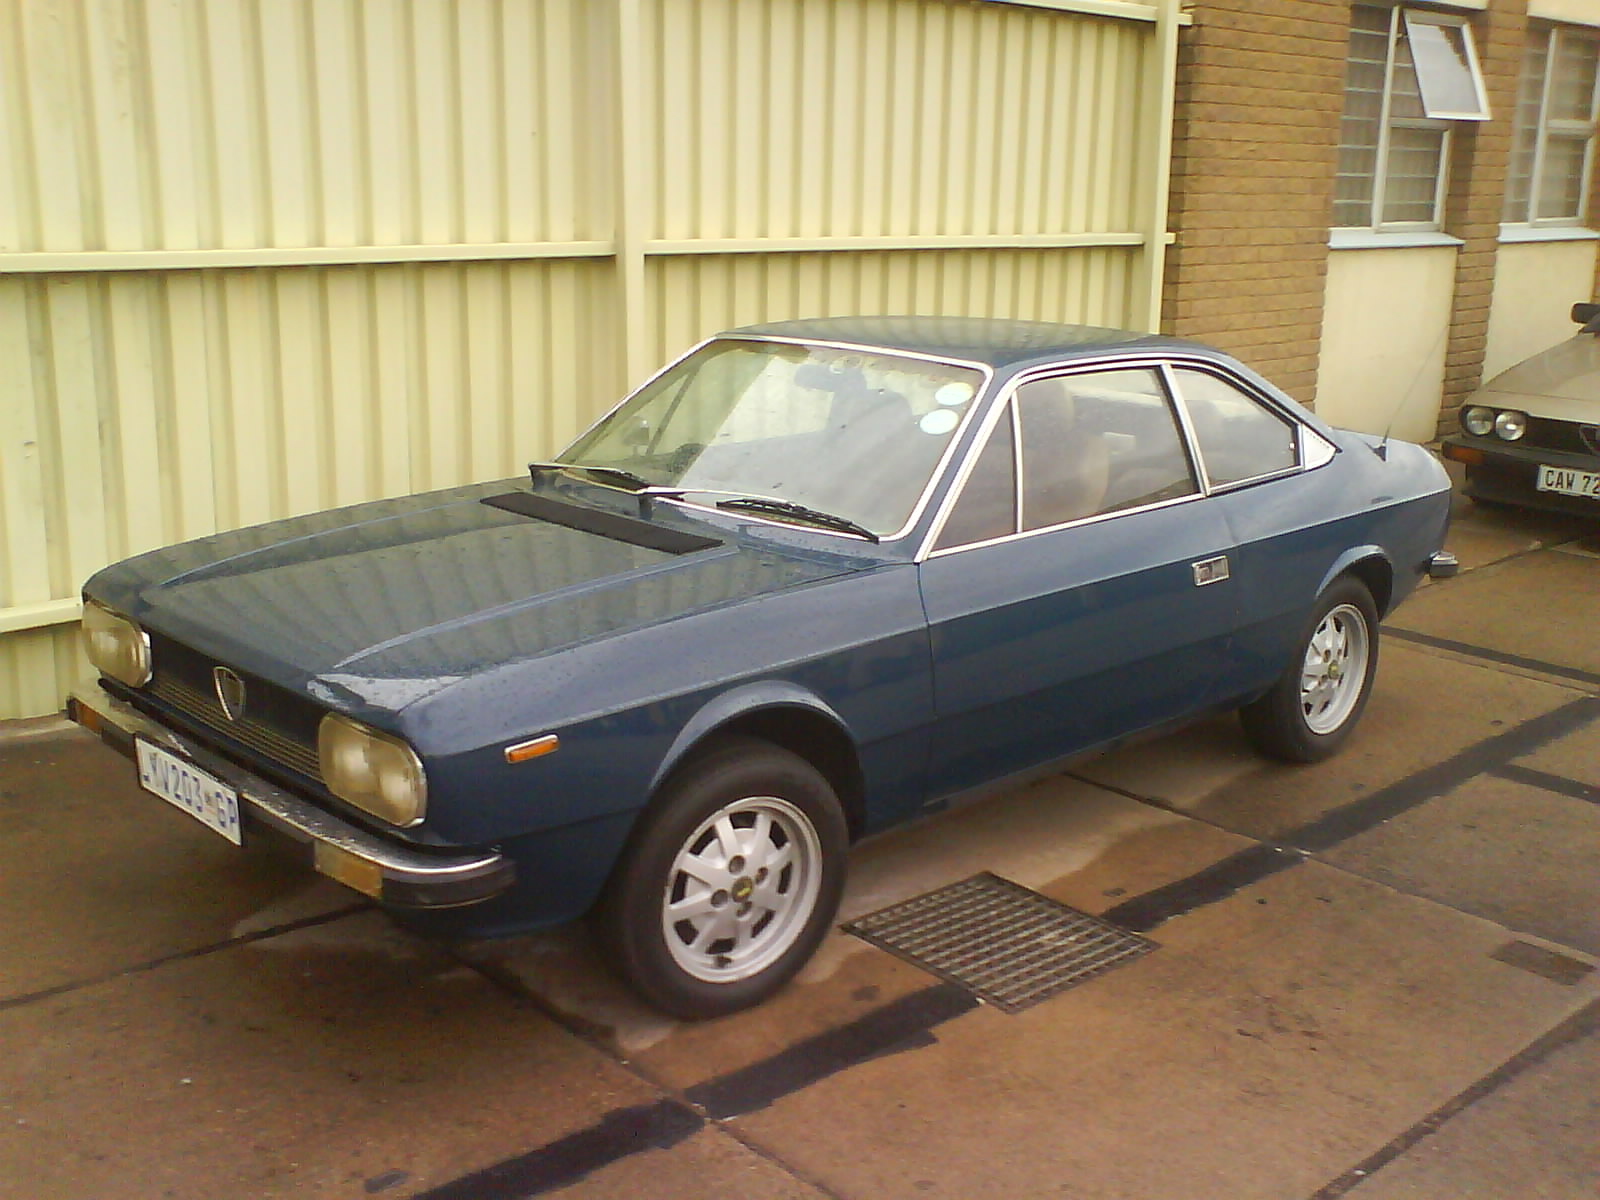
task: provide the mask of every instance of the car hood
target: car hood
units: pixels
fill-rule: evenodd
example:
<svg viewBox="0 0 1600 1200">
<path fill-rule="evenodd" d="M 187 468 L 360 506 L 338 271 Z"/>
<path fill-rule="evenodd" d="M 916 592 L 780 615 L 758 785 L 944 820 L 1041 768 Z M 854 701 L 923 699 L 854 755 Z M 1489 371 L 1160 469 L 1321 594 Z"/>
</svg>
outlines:
<svg viewBox="0 0 1600 1200">
<path fill-rule="evenodd" d="M 1475 393 L 1469 403 L 1525 409 L 1535 415 L 1564 420 L 1600 422 L 1600 335 L 1580 333 L 1567 341 L 1529 358 L 1494 377 Z"/>
<path fill-rule="evenodd" d="M 656 549 L 518 514 L 481 502 L 511 489 L 502 483 L 362 505 L 227 533 L 144 554 L 108 568 L 89 581 L 84 590 L 149 628 L 253 674 L 326 701 L 395 711 L 485 666 L 543 655 L 581 642 L 743 600 L 872 565 L 872 559 L 846 554 L 808 553 L 710 526 L 668 506 L 659 505 L 651 524 L 719 539 L 687 553 Z"/>
</svg>

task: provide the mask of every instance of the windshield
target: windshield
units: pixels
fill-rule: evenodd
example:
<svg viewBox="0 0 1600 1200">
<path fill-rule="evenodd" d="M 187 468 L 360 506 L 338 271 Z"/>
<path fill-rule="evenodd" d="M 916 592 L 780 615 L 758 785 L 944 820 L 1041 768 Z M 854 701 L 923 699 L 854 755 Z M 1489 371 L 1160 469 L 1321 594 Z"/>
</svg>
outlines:
<svg viewBox="0 0 1600 1200">
<path fill-rule="evenodd" d="M 560 462 L 625 470 L 652 485 L 714 494 L 778 499 L 849 520 L 879 535 L 901 530 L 980 388 L 983 375 L 976 369 L 870 351 L 724 339 L 707 344 L 656 379 L 560 455 Z"/>
</svg>

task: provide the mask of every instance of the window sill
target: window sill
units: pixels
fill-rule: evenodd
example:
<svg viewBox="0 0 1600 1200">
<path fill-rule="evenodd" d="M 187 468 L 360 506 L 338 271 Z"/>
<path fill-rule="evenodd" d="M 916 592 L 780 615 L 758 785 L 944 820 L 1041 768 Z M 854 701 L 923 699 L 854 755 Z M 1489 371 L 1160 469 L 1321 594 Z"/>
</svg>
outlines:
<svg viewBox="0 0 1600 1200">
<path fill-rule="evenodd" d="M 1577 225 L 1559 226 L 1539 226 L 1518 223 L 1500 225 L 1499 241 L 1503 244 L 1600 240 L 1600 232 Z"/>
<path fill-rule="evenodd" d="M 1365 229 L 1340 228 L 1330 230 L 1328 246 L 1332 250 L 1380 249 L 1393 249 L 1427 247 L 1459 247 L 1465 244 L 1463 240 L 1441 232 L 1428 230 L 1396 232 L 1381 232 Z"/>
</svg>

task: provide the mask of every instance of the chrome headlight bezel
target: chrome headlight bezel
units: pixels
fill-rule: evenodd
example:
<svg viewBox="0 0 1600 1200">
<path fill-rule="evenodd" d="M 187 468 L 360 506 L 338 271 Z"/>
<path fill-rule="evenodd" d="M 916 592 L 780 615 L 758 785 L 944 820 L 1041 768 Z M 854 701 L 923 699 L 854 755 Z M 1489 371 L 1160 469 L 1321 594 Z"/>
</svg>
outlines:
<svg viewBox="0 0 1600 1200">
<path fill-rule="evenodd" d="M 1494 427 L 1495 434 L 1503 440 L 1510 442 L 1519 440 L 1527 433 L 1528 419 L 1526 414 L 1517 410 L 1502 410 L 1495 416 Z"/>
<path fill-rule="evenodd" d="M 1463 430 L 1471 436 L 1486 437 L 1493 433 L 1496 414 L 1494 409 L 1481 405 L 1468 405 L 1461 408 L 1460 419 Z"/>
<path fill-rule="evenodd" d="M 95 600 L 86 596 L 83 601 L 83 612 L 80 629 L 85 654 L 91 664 L 104 675 L 131 688 L 142 688 L 152 677 L 153 666 L 149 636 L 137 623 Z"/>
<path fill-rule="evenodd" d="M 336 797 L 397 828 L 410 828 L 422 822 L 427 812 L 427 776 L 420 758 L 406 741 L 335 712 L 324 715 L 318 729 L 318 759 L 325 787 Z"/>
</svg>

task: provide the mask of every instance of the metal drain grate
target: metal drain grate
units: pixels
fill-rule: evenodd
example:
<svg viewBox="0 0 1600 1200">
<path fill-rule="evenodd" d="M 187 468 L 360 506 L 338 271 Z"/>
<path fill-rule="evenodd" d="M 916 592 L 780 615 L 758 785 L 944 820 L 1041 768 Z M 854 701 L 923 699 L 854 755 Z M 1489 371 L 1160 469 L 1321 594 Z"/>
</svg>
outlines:
<svg viewBox="0 0 1600 1200">
<path fill-rule="evenodd" d="M 1016 1013 L 1154 949 L 1155 943 L 990 873 L 984 873 L 847 923 L 844 930 L 935 975 L 965 987 L 1006 1013 Z"/>
</svg>

